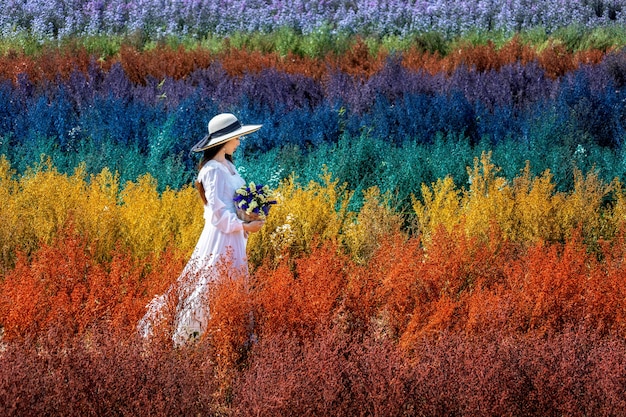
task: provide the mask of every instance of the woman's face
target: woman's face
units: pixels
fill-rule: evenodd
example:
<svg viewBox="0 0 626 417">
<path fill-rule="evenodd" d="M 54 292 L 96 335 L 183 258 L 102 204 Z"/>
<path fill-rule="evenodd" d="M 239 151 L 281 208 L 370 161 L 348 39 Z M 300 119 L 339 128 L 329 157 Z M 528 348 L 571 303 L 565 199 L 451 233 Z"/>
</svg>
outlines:
<svg viewBox="0 0 626 417">
<path fill-rule="evenodd" d="M 224 144 L 225 153 L 228 154 L 232 155 L 240 144 L 240 139 L 239 137 L 235 137 Z"/>
</svg>

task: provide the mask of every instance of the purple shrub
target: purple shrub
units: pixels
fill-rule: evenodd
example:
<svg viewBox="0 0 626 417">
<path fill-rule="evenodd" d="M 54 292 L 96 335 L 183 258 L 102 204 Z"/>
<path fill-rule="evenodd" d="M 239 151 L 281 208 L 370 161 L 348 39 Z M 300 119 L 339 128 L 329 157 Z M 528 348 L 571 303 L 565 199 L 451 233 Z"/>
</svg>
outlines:
<svg viewBox="0 0 626 417">
<path fill-rule="evenodd" d="M 532 107 L 534 103 L 552 98 L 558 83 L 546 77 L 545 72 L 535 63 L 524 65 L 516 63 L 504 66 L 497 71 L 480 72 L 459 68 L 451 75 L 449 82 L 449 88 L 462 91 L 471 103 L 479 102 L 487 108 L 492 109 L 499 107 L 512 107 L 515 112 Z"/>
<path fill-rule="evenodd" d="M 298 74 L 288 74 L 272 69 L 266 69 L 257 75 L 244 75 L 238 84 L 239 92 L 235 95 L 247 97 L 247 100 L 260 106 L 267 106 L 272 110 L 279 106 L 281 110 L 287 112 L 296 109 L 312 109 L 321 104 L 324 96 L 321 86 L 311 78 Z"/>
</svg>

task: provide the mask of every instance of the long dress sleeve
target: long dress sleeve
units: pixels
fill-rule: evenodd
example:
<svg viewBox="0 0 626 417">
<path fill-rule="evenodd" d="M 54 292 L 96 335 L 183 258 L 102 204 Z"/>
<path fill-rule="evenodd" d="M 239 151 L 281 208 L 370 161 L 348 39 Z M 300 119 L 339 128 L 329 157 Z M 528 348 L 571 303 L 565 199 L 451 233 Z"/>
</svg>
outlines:
<svg viewBox="0 0 626 417">
<path fill-rule="evenodd" d="M 204 175 L 199 179 L 203 186 L 207 203 L 204 209 L 204 220 L 209 222 L 217 229 L 224 233 L 230 233 L 243 231 L 243 222 L 237 217 L 232 200 L 234 193 L 228 192 L 232 190 L 225 186 L 227 179 L 225 176 L 229 174 L 218 168 L 210 167 L 203 172 Z"/>
</svg>

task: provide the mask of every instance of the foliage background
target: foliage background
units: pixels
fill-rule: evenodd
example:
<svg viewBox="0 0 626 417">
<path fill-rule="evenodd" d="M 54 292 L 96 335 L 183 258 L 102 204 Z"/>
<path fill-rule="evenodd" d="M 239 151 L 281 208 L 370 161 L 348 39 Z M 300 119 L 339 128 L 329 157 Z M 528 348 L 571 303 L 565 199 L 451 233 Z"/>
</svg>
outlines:
<svg viewBox="0 0 626 417">
<path fill-rule="evenodd" d="M 624 7 L 621 1 L 567 1 L 556 2 L 490 1 L 342 2 L 220 2 L 51 1 L 0 2 L 0 202 L 0 405 L 3 415 L 475 415 L 622 415 L 626 412 L 625 255 L 624 133 L 626 69 Z M 149 343 L 136 335 L 136 324 L 151 299 L 175 283 L 202 229 L 202 208 L 192 186 L 198 160 L 187 150 L 204 133 L 208 119 L 220 111 L 233 111 L 245 122 L 264 123 L 263 130 L 245 139 L 235 158 L 244 178 L 272 185 L 278 198 L 262 231 L 249 238 L 250 280 L 232 276 L 225 264 L 208 301 L 212 313 L 207 334 L 195 344 L 173 349 L 170 324 L 175 305 L 168 305 L 164 324 Z M 254 342 L 249 338 L 250 315 L 254 318 Z"/>
</svg>

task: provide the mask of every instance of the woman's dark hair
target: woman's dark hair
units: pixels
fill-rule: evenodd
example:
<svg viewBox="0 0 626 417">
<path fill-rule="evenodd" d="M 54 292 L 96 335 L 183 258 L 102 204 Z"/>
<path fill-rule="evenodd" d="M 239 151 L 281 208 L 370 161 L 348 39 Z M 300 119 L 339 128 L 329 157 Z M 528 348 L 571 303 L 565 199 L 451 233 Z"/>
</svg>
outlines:
<svg viewBox="0 0 626 417">
<path fill-rule="evenodd" d="M 206 162 L 207 162 L 215 157 L 219 151 L 223 148 L 226 142 L 223 143 L 223 144 L 216 146 L 211 147 L 203 151 L 203 155 L 198 167 L 198 169 L 202 168 Z M 228 159 L 231 163 L 235 163 L 234 162 L 232 155 L 228 154 L 225 155 L 227 161 Z"/>
</svg>

